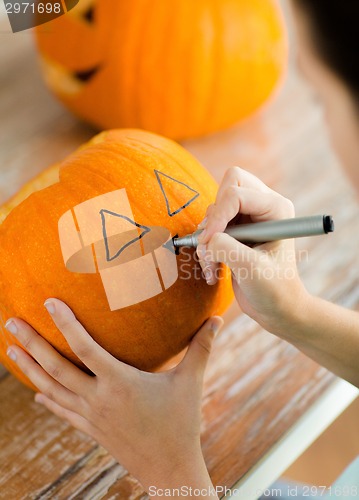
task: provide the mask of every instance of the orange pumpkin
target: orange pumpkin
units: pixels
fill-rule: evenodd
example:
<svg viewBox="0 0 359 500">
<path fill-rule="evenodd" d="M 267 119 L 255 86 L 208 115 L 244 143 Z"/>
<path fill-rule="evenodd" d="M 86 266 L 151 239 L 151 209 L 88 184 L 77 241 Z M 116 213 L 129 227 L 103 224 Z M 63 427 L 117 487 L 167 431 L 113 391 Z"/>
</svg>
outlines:
<svg viewBox="0 0 359 500">
<path fill-rule="evenodd" d="M 139 302 L 111 310 L 101 273 L 67 268 L 59 233 L 64 214 L 75 213 L 78 207 L 102 197 L 105 209 L 108 196 L 126 193 L 135 221 L 142 227 L 160 226 L 173 235 L 181 236 L 193 231 L 204 216 L 206 208 L 214 199 L 217 187 L 215 182 L 205 169 L 179 145 L 165 138 L 139 130 L 115 130 L 101 133 L 58 165 L 50 168 L 26 186 L 0 210 L 0 361 L 21 380 L 32 386 L 6 354 L 7 347 L 17 340 L 3 328 L 5 321 L 11 316 L 17 316 L 28 322 L 62 354 L 81 366 L 81 364 L 51 320 L 43 305 L 46 298 L 55 297 L 65 301 L 97 342 L 119 359 L 145 370 L 154 370 L 184 349 L 197 329 L 210 315 L 222 313 L 233 299 L 228 269 L 223 267 L 220 281 L 214 286 L 208 286 L 202 277 L 192 249 L 174 256 L 179 276 L 159 293 Z M 147 268 L 143 266 L 143 273 L 138 280 L 132 278 L 132 291 L 142 286 L 141 279 L 148 283 Z M 98 211 L 91 223 L 94 228 L 99 223 L 100 215 Z M 85 240 L 83 228 L 79 223 L 78 230 Z M 172 251 L 164 245 L 160 250 L 165 253 Z M 124 286 L 131 284 L 130 276 Z"/>
<path fill-rule="evenodd" d="M 203 135 L 226 127 L 250 115 L 268 99 L 283 73 L 287 60 L 287 41 L 282 14 L 276 0 L 182 0 L 174 2 L 167 0 L 83 0 L 67 14 L 37 29 L 36 36 L 46 82 L 59 99 L 78 116 L 102 129 L 117 127 L 137 127 L 152 131 L 178 140 Z"/>
</svg>

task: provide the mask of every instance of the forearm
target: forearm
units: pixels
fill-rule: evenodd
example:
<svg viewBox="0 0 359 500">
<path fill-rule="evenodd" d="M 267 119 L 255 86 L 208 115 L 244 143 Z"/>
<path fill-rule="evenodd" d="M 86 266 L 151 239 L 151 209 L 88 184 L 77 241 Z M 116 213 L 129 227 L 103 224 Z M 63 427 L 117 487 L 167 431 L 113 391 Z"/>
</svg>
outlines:
<svg viewBox="0 0 359 500">
<path fill-rule="evenodd" d="M 314 360 L 342 378 L 359 387 L 359 314 L 354 311 L 348 310 L 319 298 L 313 297 L 308 294 L 292 309 L 281 325 L 276 325 L 276 330 L 269 329 L 282 338 L 290 342 L 303 352 Z"/>
</svg>

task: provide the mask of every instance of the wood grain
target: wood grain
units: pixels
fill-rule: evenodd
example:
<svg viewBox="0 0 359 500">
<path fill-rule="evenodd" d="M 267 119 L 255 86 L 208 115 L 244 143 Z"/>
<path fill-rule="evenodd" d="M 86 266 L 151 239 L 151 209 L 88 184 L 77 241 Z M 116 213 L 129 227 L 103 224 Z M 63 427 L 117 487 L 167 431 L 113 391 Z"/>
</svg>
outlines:
<svg viewBox="0 0 359 500">
<path fill-rule="evenodd" d="M 240 165 L 250 170 L 295 202 L 298 215 L 326 212 L 335 215 L 336 231 L 330 238 L 303 239 L 297 245 L 301 258 L 299 265 L 304 282 L 310 291 L 349 307 L 359 307 L 359 281 L 355 269 L 359 236 L 352 228 L 357 216 L 357 207 L 351 190 L 330 150 L 324 130 L 319 107 L 313 100 L 309 91 L 291 68 L 284 88 L 279 96 L 259 114 L 245 123 L 209 137 L 185 142 L 185 146 L 204 163 L 218 180 L 229 165 Z M 231 486 L 258 462 L 327 388 L 334 380 L 333 376 L 300 353 L 295 348 L 264 331 L 233 306 L 226 316 L 226 325 L 216 342 L 207 372 L 203 405 L 203 428 L 202 441 L 206 461 L 215 484 Z M 9 499 L 80 499 L 136 499 L 147 498 L 138 483 L 102 449 L 91 440 L 35 404 L 31 392 L 2 370 L 0 376 L 0 498 Z M 61 107 L 44 87 L 38 70 L 30 33 L 14 35 L 9 32 L 7 22 L 0 20 L 0 58 L 2 70 L 0 77 L 0 203 L 12 195 L 26 181 L 47 166 L 60 160 L 79 145 L 93 135 L 94 131 L 82 124 Z"/>
</svg>

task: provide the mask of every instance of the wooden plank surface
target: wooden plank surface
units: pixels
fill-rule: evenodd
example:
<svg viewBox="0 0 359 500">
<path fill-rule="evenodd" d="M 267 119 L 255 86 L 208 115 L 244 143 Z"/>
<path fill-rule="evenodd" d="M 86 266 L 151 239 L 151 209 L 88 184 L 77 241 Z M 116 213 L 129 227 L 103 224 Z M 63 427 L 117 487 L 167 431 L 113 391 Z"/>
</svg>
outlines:
<svg viewBox="0 0 359 500">
<path fill-rule="evenodd" d="M 297 243 L 298 252 L 307 251 L 299 265 L 302 276 L 310 291 L 349 307 L 357 307 L 359 303 L 359 283 L 355 268 L 359 236 L 352 228 L 357 216 L 357 207 L 352 191 L 331 154 L 321 119 L 320 109 L 308 90 L 291 69 L 281 95 L 262 112 L 247 122 L 212 136 L 183 143 L 187 148 L 204 163 L 218 180 L 229 165 L 243 165 L 295 202 L 298 215 L 326 212 L 335 215 L 336 231 L 330 238 L 305 239 Z M 226 326 L 217 339 L 207 372 L 203 405 L 203 450 L 214 483 L 230 487 L 256 464 L 330 385 L 335 377 L 300 353 L 295 348 L 264 331 L 233 306 L 226 316 Z M 91 440 L 34 403 L 32 393 L 9 375 L 0 371 L 0 498 L 8 499 L 69 498 L 134 499 L 147 498 L 139 484 L 102 449 Z M 15 192 L 22 184 L 51 163 L 58 161 L 94 134 L 93 130 L 79 122 L 58 104 L 45 88 L 39 74 L 30 33 L 10 34 L 7 21 L 1 20 L 0 28 L 0 203 Z"/>
</svg>

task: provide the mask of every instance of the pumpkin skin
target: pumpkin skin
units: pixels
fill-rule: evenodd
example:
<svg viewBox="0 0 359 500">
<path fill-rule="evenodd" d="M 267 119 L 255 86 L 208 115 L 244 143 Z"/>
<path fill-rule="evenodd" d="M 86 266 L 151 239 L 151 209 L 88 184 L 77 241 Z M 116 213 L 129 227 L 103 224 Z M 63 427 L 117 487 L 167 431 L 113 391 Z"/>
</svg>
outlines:
<svg viewBox="0 0 359 500">
<path fill-rule="evenodd" d="M 139 127 L 179 140 L 202 135 L 222 129 L 249 116 L 267 100 L 283 75 L 287 62 L 287 39 L 282 14 L 276 0 L 183 0 L 176 2 L 165 0 L 92 0 L 82 0 L 70 13 L 36 29 L 36 36 L 45 79 L 49 87 L 67 107 L 80 117 L 101 129 L 121 127 Z"/>
<path fill-rule="evenodd" d="M 47 298 L 56 297 L 66 302 L 96 341 L 117 358 L 144 370 L 155 370 L 184 349 L 196 331 L 209 316 L 223 313 L 233 299 L 229 269 L 222 267 L 221 278 L 215 286 L 208 286 L 201 276 L 197 262 L 190 253 L 190 279 L 181 279 L 181 263 L 188 262 L 188 255 L 176 257 L 180 276 L 170 288 L 151 298 L 118 310 L 110 310 L 99 274 L 83 274 L 68 271 L 65 266 L 59 241 L 58 222 L 63 214 L 84 201 L 120 188 L 125 188 L 134 216 L 141 224 L 166 227 L 172 234 L 181 236 L 193 231 L 204 216 L 207 206 L 214 201 L 217 185 L 210 175 L 192 156 L 176 143 L 153 134 L 137 130 L 115 130 L 101 133 L 61 163 L 49 169 L 27 185 L 0 210 L 0 361 L 23 382 L 33 388 L 30 382 L 7 356 L 6 349 L 17 340 L 4 328 L 5 321 L 12 316 L 20 317 L 29 323 L 62 354 L 83 368 L 82 364 L 72 352 L 64 338 L 54 325 L 43 305 Z M 193 202 L 173 216 L 169 216 L 155 173 L 155 169 L 191 185 L 200 194 Z M 175 192 L 179 184 L 167 186 L 167 194 L 180 203 L 180 192 Z"/>
</svg>

